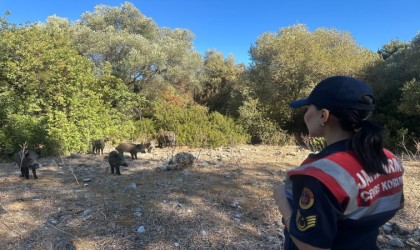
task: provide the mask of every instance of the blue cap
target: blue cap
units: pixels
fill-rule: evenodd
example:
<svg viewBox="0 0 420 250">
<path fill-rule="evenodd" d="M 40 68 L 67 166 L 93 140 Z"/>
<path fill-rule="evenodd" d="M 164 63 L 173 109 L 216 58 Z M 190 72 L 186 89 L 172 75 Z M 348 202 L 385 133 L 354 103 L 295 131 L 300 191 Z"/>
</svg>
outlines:
<svg viewBox="0 0 420 250">
<path fill-rule="evenodd" d="M 362 110 L 371 111 L 375 109 L 375 104 L 370 104 L 362 103 L 362 98 L 367 95 L 373 97 L 373 91 L 365 82 L 348 76 L 334 76 L 325 79 L 318 83 L 307 98 L 291 102 L 289 107 L 295 108 L 305 106 L 312 104 L 320 109 L 324 108 L 329 109 L 341 109 Z"/>
</svg>

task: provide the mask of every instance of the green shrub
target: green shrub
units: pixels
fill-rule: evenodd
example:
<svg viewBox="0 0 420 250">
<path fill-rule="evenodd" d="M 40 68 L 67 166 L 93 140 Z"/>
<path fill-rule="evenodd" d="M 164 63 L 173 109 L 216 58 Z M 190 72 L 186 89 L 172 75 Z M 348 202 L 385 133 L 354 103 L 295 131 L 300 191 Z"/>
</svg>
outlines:
<svg viewBox="0 0 420 250">
<path fill-rule="evenodd" d="M 224 116 L 216 112 L 210 113 L 206 107 L 190 103 L 189 105 L 184 105 L 178 106 L 170 105 L 166 102 L 161 101 L 154 104 L 154 117 L 153 117 L 157 131 L 162 130 L 174 131 L 176 134 L 176 145 L 185 145 L 195 147 L 209 146 L 212 147 L 231 144 L 242 143 L 246 141 L 247 136 L 242 127 L 235 123 L 233 119 Z"/>
<path fill-rule="evenodd" d="M 134 121 L 135 131 L 134 129 L 135 136 L 135 140 L 142 142 L 146 142 L 152 139 L 156 136 L 156 133 L 155 124 L 153 120 L 148 118 L 144 118 L 135 122 Z"/>
<path fill-rule="evenodd" d="M 36 144 L 45 144 L 46 133 L 44 128 L 45 126 L 45 119 L 27 115 L 13 114 L 3 121 L 3 125 L 1 128 L 0 136 L 1 144 L 1 150 L 7 153 L 15 152 L 20 150 L 20 146 L 26 142 L 29 148 L 34 146 Z"/>
<path fill-rule="evenodd" d="M 302 135 L 301 133 L 301 141 L 303 142 L 307 149 L 308 149 L 313 152 L 318 152 L 322 150 L 327 145 L 325 139 L 320 137 L 311 137 L 308 135 Z"/>
<path fill-rule="evenodd" d="M 259 104 L 257 99 L 248 98 L 239 109 L 240 119 L 241 123 L 243 126 L 251 136 L 251 143 L 256 144 L 261 143 L 275 145 L 284 145 L 288 140 L 286 133 L 279 128 L 276 124 L 269 119 L 265 117 L 264 111 Z"/>
</svg>

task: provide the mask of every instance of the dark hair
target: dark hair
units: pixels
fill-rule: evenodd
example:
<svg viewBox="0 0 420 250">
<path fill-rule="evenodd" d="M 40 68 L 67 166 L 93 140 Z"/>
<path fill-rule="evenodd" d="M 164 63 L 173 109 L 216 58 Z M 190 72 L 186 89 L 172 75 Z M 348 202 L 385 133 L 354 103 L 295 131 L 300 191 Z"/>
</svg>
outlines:
<svg viewBox="0 0 420 250">
<path fill-rule="evenodd" d="M 373 111 L 355 110 L 349 110 L 335 109 L 329 111 L 338 118 L 343 129 L 345 130 L 355 132 L 351 139 L 351 147 L 364 169 L 369 174 L 386 174 L 382 164 L 387 164 L 387 158 L 383 150 L 384 143 L 383 128 L 367 120 Z M 361 103 L 368 104 L 374 104 L 374 98 L 369 95 L 365 95 L 360 101 Z"/>
</svg>

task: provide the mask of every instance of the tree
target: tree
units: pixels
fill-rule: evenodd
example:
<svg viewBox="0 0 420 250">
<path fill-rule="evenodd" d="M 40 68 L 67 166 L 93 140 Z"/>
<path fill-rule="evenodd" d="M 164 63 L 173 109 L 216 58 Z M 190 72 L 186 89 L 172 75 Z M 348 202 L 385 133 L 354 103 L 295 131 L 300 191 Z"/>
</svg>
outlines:
<svg viewBox="0 0 420 250">
<path fill-rule="evenodd" d="M 377 53 L 381 55 L 384 60 L 388 59 L 392 55 L 400 50 L 402 50 L 408 48 L 409 44 L 409 43 L 398 41 L 400 40 L 392 40 L 387 44 L 386 44 L 380 49 L 379 49 Z"/>
<path fill-rule="evenodd" d="M 133 92 L 142 94 L 151 97 L 163 87 L 176 87 L 177 89 L 190 91 L 190 87 L 198 84 L 197 76 L 200 71 L 202 63 L 201 56 L 193 50 L 192 43 L 194 36 L 190 31 L 178 29 L 172 30 L 165 28 L 160 29 L 151 18 L 146 18 L 132 3 L 125 3 L 118 7 L 111 7 L 103 5 L 96 6 L 93 13 L 87 12 L 82 15 L 81 21 L 73 26 L 73 39 L 74 45 L 82 54 L 91 58 L 99 68 L 107 61 L 112 67 L 112 74 L 121 79 Z"/>
<path fill-rule="evenodd" d="M 46 143 L 49 150 L 57 153 L 58 148 L 64 151 L 85 151 L 89 145 L 89 141 L 93 136 L 103 135 L 103 127 L 115 126 L 118 120 L 108 104 L 101 101 L 102 93 L 98 92 L 99 87 L 94 66 L 88 59 L 80 55 L 72 46 L 71 41 L 65 31 L 57 29 L 47 29 L 40 24 L 27 27 L 1 32 L 0 39 L 1 56 L 0 63 L 0 100 L 2 104 L 0 112 L 5 119 L 0 128 L 9 133 L 7 138 L 7 146 L 15 149 L 26 140 L 36 143 Z"/>
<path fill-rule="evenodd" d="M 241 97 L 238 84 L 240 75 L 245 71 L 243 65 L 237 65 L 233 56 L 230 56 L 225 60 L 222 54 L 214 50 L 208 50 L 204 58 L 204 72 L 205 78 L 203 79 L 202 90 L 195 94 L 195 100 L 201 104 L 206 105 L 210 111 L 217 111 L 226 115 L 235 115 L 238 107 L 234 105 L 237 98 Z"/>
<path fill-rule="evenodd" d="M 420 81 L 419 83 L 420 75 L 420 33 L 412 40 L 407 59 L 410 67 L 406 67 L 412 79 L 411 81 L 405 83 L 403 89 L 401 103 L 399 107 L 400 111 L 408 115 L 415 117 L 420 122 L 420 103 L 419 104 L 420 96 Z M 420 123 L 417 123 L 416 125 L 418 129 L 420 127 Z M 420 133 L 420 131 L 416 132 Z"/>
<path fill-rule="evenodd" d="M 308 31 L 306 26 L 300 24 L 279 30 L 278 34 L 266 33 L 260 36 L 255 44 L 250 49 L 252 64 L 250 70 L 251 91 L 255 94 L 265 108 L 268 118 L 277 121 L 282 128 L 295 129 L 293 116 L 295 113 L 288 107 L 288 103 L 293 100 L 307 96 L 316 83 L 328 76 L 342 74 L 340 75 L 361 76 L 362 68 L 375 63 L 380 59 L 378 55 L 357 45 L 349 33 L 326 29 L 318 29 L 312 32 Z"/>
</svg>

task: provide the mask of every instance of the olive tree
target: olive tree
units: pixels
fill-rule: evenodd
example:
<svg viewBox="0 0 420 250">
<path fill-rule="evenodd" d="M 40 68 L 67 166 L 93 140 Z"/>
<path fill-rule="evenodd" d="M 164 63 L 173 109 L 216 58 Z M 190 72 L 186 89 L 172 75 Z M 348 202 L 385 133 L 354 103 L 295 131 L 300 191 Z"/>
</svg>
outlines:
<svg viewBox="0 0 420 250">
<path fill-rule="evenodd" d="M 305 25 L 298 25 L 284 28 L 275 33 L 266 33 L 261 35 L 250 50 L 252 64 L 249 70 L 252 91 L 264 106 L 268 117 L 278 122 L 282 127 L 291 129 L 297 127 L 292 123 L 294 113 L 288 106 L 289 101 L 306 96 L 318 81 L 332 75 L 346 75 L 362 77 L 363 68 L 380 60 L 379 55 L 359 46 L 348 32 L 342 32 L 332 29 L 320 29 L 310 32 Z"/>
<path fill-rule="evenodd" d="M 181 29 L 171 30 L 167 28 L 159 28 L 153 20 L 145 16 L 131 3 L 124 3 L 119 7 L 111 7 L 103 5 L 96 6 L 93 12 L 87 12 L 82 15 L 80 22 L 74 24 L 72 33 L 74 45 L 82 54 L 89 57 L 101 68 L 105 61 L 111 64 L 113 75 L 123 80 L 126 85 L 134 92 L 152 96 L 163 87 L 173 87 L 181 90 L 185 88 L 189 91 L 198 84 L 197 78 L 201 69 L 202 61 L 201 56 L 194 50 L 192 41 L 195 37 L 190 31 Z"/>
</svg>

